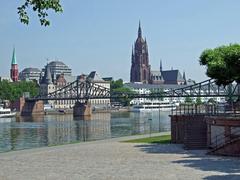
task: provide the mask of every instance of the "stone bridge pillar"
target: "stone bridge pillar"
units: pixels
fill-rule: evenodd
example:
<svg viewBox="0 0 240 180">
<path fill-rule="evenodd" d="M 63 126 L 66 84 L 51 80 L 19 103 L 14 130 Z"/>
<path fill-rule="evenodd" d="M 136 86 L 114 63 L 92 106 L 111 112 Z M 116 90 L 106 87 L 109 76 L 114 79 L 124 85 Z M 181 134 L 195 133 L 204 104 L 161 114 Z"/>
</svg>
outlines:
<svg viewBox="0 0 240 180">
<path fill-rule="evenodd" d="M 20 112 L 21 116 L 27 116 L 36 115 L 40 115 L 44 114 L 44 105 L 43 101 L 26 101 L 23 97 L 20 101 Z"/>
<path fill-rule="evenodd" d="M 74 108 L 73 109 L 73 115 L 76 116 L 91 116 L 92 114 L 92 109 L 90 103 L 86 102 L 88 103 L 82 103 L 77 101 L 75 104 Z"/>
</svg>

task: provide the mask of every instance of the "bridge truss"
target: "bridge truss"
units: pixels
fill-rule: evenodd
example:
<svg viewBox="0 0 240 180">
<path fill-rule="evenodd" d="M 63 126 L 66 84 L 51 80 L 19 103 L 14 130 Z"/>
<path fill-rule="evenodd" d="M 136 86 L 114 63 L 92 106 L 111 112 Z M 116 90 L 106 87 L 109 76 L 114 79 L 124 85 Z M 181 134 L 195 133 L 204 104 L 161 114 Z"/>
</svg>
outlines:
<svg viewBox="0 0 240 180">
<path fill-rule="evenodd" d="M 181 88 L 175 89 L 171 89 L 166 91 L 154 93 L 146 94 L 141 94 L 134 92 L 118 92 L 110 91 L 110 89 L 106 87 L 102 86 L 95 82 L 90 79 L 84 80 L 79 80 L 79 79 L 51 93 L 37 96 L 37 97 L 30 98 L 26 99 L 30 101 L 45 100 L 69 100 L 86 101 L 89 99 L 103 99 L 134 98 L 161 98 L 168 97 L 172 98 L 177 97 L 232 97 L 240 97 L 240 85 L 236 83 L 233 83 L 227 86 L 218 86 L 213 79 L 211 79 L 192 85 Z M 161 87 L 161 85 L 158 86 Z"/>
</svg>

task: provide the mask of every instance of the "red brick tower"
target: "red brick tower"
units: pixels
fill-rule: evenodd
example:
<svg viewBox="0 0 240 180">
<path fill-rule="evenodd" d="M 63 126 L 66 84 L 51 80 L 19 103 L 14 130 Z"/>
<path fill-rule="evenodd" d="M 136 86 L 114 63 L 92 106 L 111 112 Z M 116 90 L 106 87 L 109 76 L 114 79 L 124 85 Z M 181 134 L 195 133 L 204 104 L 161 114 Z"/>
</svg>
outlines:
<svg viewBox="0 0 240 180">
<path fill-rule="evenodd" d="M 149 63 L 148 47 L 146 39 L 144 40 L 142 37 L 142 32 L 140 23 L 139 21 L 138 36 L 132 51 L 132 60 L 130 78 L 130 82 L 136 82 L 149 83 L 150 79 L 151 67 Z"/>
</svg>

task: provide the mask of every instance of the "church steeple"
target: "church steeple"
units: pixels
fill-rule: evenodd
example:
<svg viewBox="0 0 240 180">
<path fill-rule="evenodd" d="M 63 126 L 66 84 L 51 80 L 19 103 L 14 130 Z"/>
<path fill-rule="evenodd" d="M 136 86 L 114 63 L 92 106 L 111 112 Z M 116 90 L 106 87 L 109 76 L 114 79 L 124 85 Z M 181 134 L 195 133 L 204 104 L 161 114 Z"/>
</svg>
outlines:
<svg viewBox="0 0 240 180">
<path fill-rule="evenodd" d="M 14 82 L 18 81 L 19 76 L 18 69 L 18 65 L 16 59 L 15 47 L 13 50 L 12 59 L 11 63 L 10 76 L 13 81 Z"/>
<path fill-rule="evenodd" d="M 12 60 L 11 64 L 14 65 L 15 64 L 16 66 L 17 63 L 15 51 L 15 46 L 13 50 Z"/>
<path fill-rule="evenodd" d="M 141 38 L 142 36 L 141 23 L 139 19 L 139 24 L 138 33 L 138 37 Z"/>
</svg>

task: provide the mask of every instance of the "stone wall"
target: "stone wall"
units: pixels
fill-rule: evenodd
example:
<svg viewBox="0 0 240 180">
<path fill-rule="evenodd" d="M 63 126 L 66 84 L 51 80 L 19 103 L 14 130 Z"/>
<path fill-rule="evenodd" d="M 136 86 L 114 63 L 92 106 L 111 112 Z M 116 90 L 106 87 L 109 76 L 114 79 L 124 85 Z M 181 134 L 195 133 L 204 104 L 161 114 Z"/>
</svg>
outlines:
<svg viewBox="0 0 240 180">
<path fill-rule="evenodd" d="M 240 156 L 240 139 L 236 139 L 236 140 L 231 141 L 233 142 L 228 143 L 224 146 L 213 152 L 215 153 L 212 154 L 221 155 L 236 156 Z"/>
<path fill-rule="evenodd" d="M 206 117 L 207 126 L 208 130 L 208 137 L 207 143 L 208 141 L 208 147 L 213 148 L 213 149 L 209 152 L 213 154 L 230 155 L 239 156 L 240 154 L 240 117 L 232 116 L 213 116 L 211 117 Z"/>
<path fill-rule="evenodd" d="M 21 100 L 20 101 L 20 114 L 23 116 L 39 115 L 45 114 L 44 113 L 44 105 L 43 101 L 26 101 L 23 99 Z"/>
<path fill-rule="evenodd" d="M 206 148 L 207 146 L 207 128 L 206 121 L 203 115 L 174 115 L 169 117 L 171 117 L 171 129 L 172 143 L 183 143 L 185 148 L 188 149 L 199 149 Z"/>
</svg>

